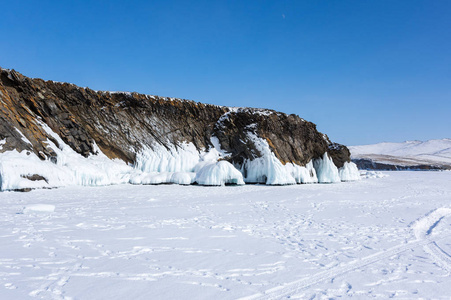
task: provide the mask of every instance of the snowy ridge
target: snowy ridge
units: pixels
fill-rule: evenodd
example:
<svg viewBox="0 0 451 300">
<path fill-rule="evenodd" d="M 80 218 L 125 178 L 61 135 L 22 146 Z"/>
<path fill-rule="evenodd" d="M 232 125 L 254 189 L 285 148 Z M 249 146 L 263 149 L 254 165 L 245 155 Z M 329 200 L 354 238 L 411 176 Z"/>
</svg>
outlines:
<svg viewBox="0 0 451 300">
<path fill-rule="evenodd" d="M 353 146 L 349 147 L 353 159 L 370 159 L 376 162 L 391 164 L 395 163 L 407 166 L 425 164 L 423 165 L 434 164 L 440 164 L 451 165 L 451 139 L 445 138 L 445 139 L 422 141 L 408 141 L 401 143 L 381 143 L 369 145 Z"/>
</svg>

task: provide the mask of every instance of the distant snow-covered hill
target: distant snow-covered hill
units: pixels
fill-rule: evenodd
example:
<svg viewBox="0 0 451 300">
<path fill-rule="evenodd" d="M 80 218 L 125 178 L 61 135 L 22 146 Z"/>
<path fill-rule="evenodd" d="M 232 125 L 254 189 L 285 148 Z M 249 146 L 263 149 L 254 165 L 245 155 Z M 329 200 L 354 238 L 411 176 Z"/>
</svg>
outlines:
<svg viewBox="0 0 451 300">
<path fill-rule="evenodd" d="M 369 145 L 355 146 L 350 146 L 351 157 L 361 169 L 451 169 L 451 139 L 445 139 L 422 141 L 408 141 L 401 143 L 381 143 Z"/>
</svg>

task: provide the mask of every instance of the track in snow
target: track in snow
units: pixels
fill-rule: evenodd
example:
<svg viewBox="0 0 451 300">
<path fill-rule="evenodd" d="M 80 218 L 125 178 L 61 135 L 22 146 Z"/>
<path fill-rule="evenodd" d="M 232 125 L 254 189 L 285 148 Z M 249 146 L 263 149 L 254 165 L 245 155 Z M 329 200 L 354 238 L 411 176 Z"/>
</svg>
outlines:
<svg viewBox="0 0 451 300">
<path fill-rule="evenodd" d="M 430 239 L 431 234 L 433 229 L 437 226 L 440 221 L 447 216 L 451 215 L 451 208 L 443 207 L 433 211 L 423 218 L 417 221 L 414 225 L 414 232 L 418 239 Z M 424 249 L 432 258 L 438 266 L 451 273 L 451 256 L 447 253 L 440 247 L 439 247 L 435 241 L 432 241 L 431 243 L 424 245 Z"/>
<path fill-rule="evenodd" d="M 343 266 L 339 266 L 331 269 L 320 272 L 307 278 L 291 282 L 284 285 L 267 290 L 264 294 L 257 294 L 242 298 L 242 300 L 265 299 L 276 299 L 287 298 L 306 290 L 316 284 L 330 280 L 342 275 L 393 256 L 422 245 L 424 249 L 431 256 L 435 263 L 447 271 L 451 273 L 451 256 L 438 246 L 436 241 L 447 237 L 448 235 L 433 239 L 431 236 L 433 230 L 444 217 L 451 215 L 451 208 L 442 207 L 435 210 L 413 223 L 413 232 L 417 239 L 410 241 L 405 244 L 393 247 L 381 252 L 350 262 Z"/>
</svg>

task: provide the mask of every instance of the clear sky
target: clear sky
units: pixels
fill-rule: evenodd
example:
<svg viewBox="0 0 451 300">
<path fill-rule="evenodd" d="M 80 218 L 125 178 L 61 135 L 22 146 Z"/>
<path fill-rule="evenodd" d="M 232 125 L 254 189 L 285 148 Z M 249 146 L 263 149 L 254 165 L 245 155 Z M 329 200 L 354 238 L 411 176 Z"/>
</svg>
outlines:
<svg viewBox="0 0 451 300">
<path fill-rule="evenodd" d="M 319 130 L 329 135 L 332 140 L 349 145 L 367 144 L 385 141 L 423 140 L 439 138 L 451 138 L 451 0 L 404 1 L 365 0 L 347 1 L 282 1 L 245 0 L 229 1 L 47 1 L 23 0 L 19 1 L 2 1 L 0 11 L 0 67 L 15 69 L 27 76 L 69 82 L 99 90 L 118 90 L 181 98 L 221 105 L 269 108 L 298 115 L 317 124 Z"/>
</svg>

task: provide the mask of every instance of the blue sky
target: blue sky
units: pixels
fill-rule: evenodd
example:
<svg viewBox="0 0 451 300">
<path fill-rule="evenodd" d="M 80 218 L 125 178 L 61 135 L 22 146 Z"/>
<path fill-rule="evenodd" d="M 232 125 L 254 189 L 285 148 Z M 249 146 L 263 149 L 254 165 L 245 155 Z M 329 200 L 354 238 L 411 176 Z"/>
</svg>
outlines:
<svg viewBox="0 0 451 300">
<path fill-rule="evenodd" d="M 0 67 L 15 69 L 27 76 L 59 81 L 66 81 L 97 90 L 119 90 L 182 98 L 220 105 L 262 107 L 296 114 L 317 124 L 319 130 L 329 135 L 332 140 L 349 145 L 366 144 L 387 141 L 422 140 L 451 137 L 451 1 L 262 1 L 3 1 L 0 13 Z"/>
</svg>

